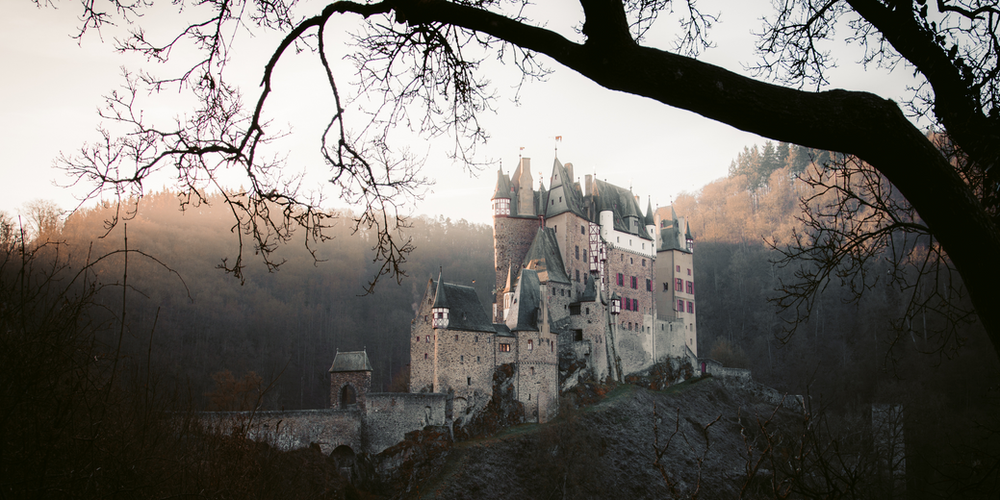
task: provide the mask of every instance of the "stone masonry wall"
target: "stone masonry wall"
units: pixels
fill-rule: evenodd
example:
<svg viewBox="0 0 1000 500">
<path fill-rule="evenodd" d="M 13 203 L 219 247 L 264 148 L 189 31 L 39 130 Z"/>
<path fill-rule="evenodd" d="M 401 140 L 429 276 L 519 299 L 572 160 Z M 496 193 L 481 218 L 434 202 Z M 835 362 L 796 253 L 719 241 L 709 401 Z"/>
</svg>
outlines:
<svg viewBox="0 0 1000 500">
<path fill-rule="evenodd" d="M 402 441 L 407 432 L 422 429 L 429 425 L 438 426 L 447 424 L 445 415 L 447 395 L 443 394 L 382 393 L 370 393 L 368 400 L 368 409 L 365 420 L 366 449 L 370 454 L 378 453 Z"/>
<path fill-rule="evenodd" d="M 639 333 L 645 333 L 644 315 L 651 315 L 654 307 L 653 293 L 647 290 L 647 279 L 652 287 L 654 261 L 648 257 L 625 250 L 612 248 L 608 250 L 607 274 L 609 281 L 609 297 L 616 292 L 622 299 L 622 309 L 617 319 L 619 323 L 619 332 L 626 332 L 633 331 Z M 638 310 L 626 310 L 626 298 L 639 303 L 633 308 Z M 636 287 L 632 288 L 632 280 L 635 276 Z M 619 286 L 618 274 L 622 274 L 622 280 Z"/>
<path fill-rule="evenodd" d="M 523 218 L 498 216 L 494 218 L 495 282 L 496 290 L 502 290 L 506 283 L 509 269 L 513 266 L 515 277 L 521 266 L 540 225 L 540 220 L 536 218 Z M 493 322 L 498 323 L 504 321 L 500 316 L 503 311 L 494 311 Z"/>
<path fill-rule="evenodd" d="M 570 212 L 566 212 L 545 221 L 546 226 L 554 229 L 567 275 L 569 276 L 572 283 L 572 295 L 574 299 L 582 294 L 584 287 L 584 277 L 589 274 L 589 265 L 587 259 L 589 255 L 589 222 L 582 218 Z"/>
<path fill-rule="evenodd" d="M 410 347 L 410 379 L 409 392 L 430 392 L 433 382 L 435 347 L 436 343 L 435 334 L 431 320 L 431 309 L 434 291 L 431 286 L 432 281 L 428 280 L 424 294 L 418 306 L 416 316 L 411 324 Z"/>
<path fill-rule="evenodd" d="M 323 409 L 318 410 L 274 411 L 252 412 L 206 412 L 199 415 L 206 426 L 226 431 L 241 427 L 251 420 L 248 438 L 258 441 L 267 442 L 281 450 L 291 450 L 309 447 L 313 443 L 317 443 L 324 454 L 330 454 L 337 446 L 346 445 L 356 452 L 366 451 L 363 444 L 362 433 L 365 414 L 358 408 L 346 410 Z"/>
<path fill-rule="evenodd" d="M 330 400 L 332 409 L 346 409 L 350 408 L 350 404 L 345 405 L 343 399 L 345 387 L 349 386 L 353 389 L 356 400 L 354 404 L 363 411 L 365 409 L 366 401 L 366 396 L 370 389 L 371 385 L 371 372 L 363 371 L 356 372 L 337 372 L 331 373 L 331 387 Z"/>
</svg>

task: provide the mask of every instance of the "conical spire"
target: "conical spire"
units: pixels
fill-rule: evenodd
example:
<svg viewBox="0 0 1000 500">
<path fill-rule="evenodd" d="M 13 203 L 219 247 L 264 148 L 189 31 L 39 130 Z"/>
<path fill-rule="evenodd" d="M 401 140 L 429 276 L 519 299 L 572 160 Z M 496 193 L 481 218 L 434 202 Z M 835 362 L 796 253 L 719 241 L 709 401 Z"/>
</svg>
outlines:
<svg viewBox="0 0 1000 500">
<path fill-rule="evenodd" d="M 651 199 L 648 199 L 647 211 L 645 217 L 644 224 L 648 226 L 649 225 L 654 225 L 655 223 L 653 212 L 651 204 Z"/>
<path fill-rule="evenodd" d="M 498 170 L 498 178 L 493 199 L 504 198 L 510 199 L 512 191 L 510 180 L 503 172 L 501 166 Z"/>
<path fill-rule="evenodd" d="M 449 308 L 447 297 L 446 298 L 444 283 L 442 277 L 443 273 L 439 268 L 439 275 L 435 295 L 435 299 L 432 308 L 436 309 L 441 308 Z"/>
</svg>

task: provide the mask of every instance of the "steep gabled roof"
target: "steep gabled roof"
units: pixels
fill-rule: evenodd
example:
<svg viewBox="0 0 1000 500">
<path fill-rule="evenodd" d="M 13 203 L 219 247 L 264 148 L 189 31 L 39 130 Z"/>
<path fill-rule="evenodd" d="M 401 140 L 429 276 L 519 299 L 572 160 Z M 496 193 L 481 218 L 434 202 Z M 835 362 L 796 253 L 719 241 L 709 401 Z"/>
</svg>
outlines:
<svg viewBox="0 0 1000 500">
<path fill-rule="evenodd" d="M 331 367 L 328 372 L 344 372 L 369 371 L 373 370 L 365 351 L 350 351 L 340 352 L 338 351 Z"/>
<path fill-rule="evenodd" d="M 597 213 L 605 211 L 613 211 L 614 230 L 630 234 L 630 228 L 624 219 L 629 216 L 640 217 L 641 209 L 631 191 L 600 180 L 594 180 L 595 186 L 593 199 Z M 639 224 L 637 235 L 642 238 L 652 240 L 653 236 L 649 234 L 643 224 Z"/>
<path fill-rule="evenodd" d="M 490 332 L 494 331 L 492 324 L 474 288 L 467 286 L 446 283 L 439 280 L 435 285 L 437 290 L 434 307 L 438 307 L 438 296 L 443 293 L 446 297 L 446 304 L 449 309 L 449 321 L 448 330 L 456 330 Z"/>
<path fill-rule="evenodd" d="M 520 276 L 514 298 L 508 313 L 506 324 L 511 331 L 539 331 L 539 326 L 541 305 L 540 288 L 540 280 L 536 271 L 528 269 L 523 269 Z"/>
<path fill-rule="evenodd" d="M 649 199 L 648 201 L 647 209 L 644 222 L 645 225 L 654 225 L 655 223 L 651 202 Z"/>
<path fill-rule="evenodd" d="M 596 280 L 588 273 L 585 277 L 585 286 L 584 290 L 582 294 L 579 298 L 579 302 L 593 302 L 597 300 L 597 295 Z"/>
<path fill-rule="evenodd" d="M 501 167 L 498 171 L 498 179 L 493 199 L 503 198 L 512 199 L 512 186 L 510 180 L 503 172 Z"/>
<path fill-rule="evenodd" d="M 565 266 L 563 262 L 554 229 L 546 227 L 540 227 L 525 257 L 523 268 L 534 270 L 539 273 L 539 280 L 545 282 L 554 282 L 566 284 L 570 283 L 569 277 L 566 273 Z"/>
<path fill-rule="evenodd" d="M 493 325 L 496 331 L 497 337 L 514 337 L 510 329 L 506 324 L 502 323 L 494 323 Z"/>
<path fill-rule="evenodd" d="M 571 178 L 569 170 L 555 157 L 553 165 L 550 188 L 545 202 L 545 211 L 546 217 L 552 217 L 568 211 L 587 220 L 584 199 Z M 553 199 L 552 196 L 557 196 L 563 199 Z"/>
<path fill-rule="evenodd" d="M 439 275 L 436 288 L 434 301 L 432 307 L 433 308 L 450 308 L 449 301 L 448 303 L 447 295 L 442 278 L 442 273 L 439 271 Z"/>
</svg>

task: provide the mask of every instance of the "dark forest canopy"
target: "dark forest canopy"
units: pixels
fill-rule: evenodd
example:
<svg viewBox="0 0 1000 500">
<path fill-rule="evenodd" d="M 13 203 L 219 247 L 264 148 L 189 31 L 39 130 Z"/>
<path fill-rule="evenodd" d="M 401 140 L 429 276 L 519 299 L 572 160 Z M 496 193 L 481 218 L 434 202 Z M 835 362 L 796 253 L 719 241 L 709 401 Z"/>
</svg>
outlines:
<svg viewBox="0 0 1000 500">
<path fill-rule="evenodd" d="M 373 382 L 375 390 L 388 390 L 394 375 L 404 372 L 409 359 L 410 322 L 427 280 L 441 268 L 447 280 L 475 287 L 487 308 L 491 302 L 492 230 L 487 226 L 446 219 L 415 218 L 409 231 L 415 248 L 408 258 L 407 271 L 400 284 L 388 281 L 367 296 L 364 290 L 377 264 L 372 262 L 370 250 L 376 235 L 364 231 L 352 235 L 349 212 L 336 213 L 338 224 L 328 233 L 334 239 L 315 245 L 315 256 L 300 245 L 287 244 L 274 253 L 283 262 L 275 273 L 258 262 L 248 263 L 242 284 L 218 268 L 223 259 L 239 250 L 230 232 L 231 214 L 219 196 L 209 197 L 209 203 L 178 210 L 176 193 L 166 191 L 143 196 L 136 216 L 117 226 L 105 238 L 105 221 L 114 216 L 114 206 L 107 205 L 77 211 L 68 218 L 57 240 L 75 259 L 123 248 L 126 229 L 129 248 L 153 256 L 163 265 L 137 258 L 129 261 L 128 280 L 136 292 L 128 296 L 128 315 L 135 356 L 145 349 L 149 329 L 158 313 L 152 353 L 158 373 L 190 388 L 199 401 L 213 388 L 213 373 L 229 370 L 238 378 L 251 371 L 277 384 L 268 396 L 268 408 L 320 408 L 328 406 L 328 369 L 337 350 L 367 350 L 375 369 Z M 123 260 L 117 257 L 103 263 L 96 269 L 97 279 L 113 283 L 121 281 Z M 120 290 L 101 298 L 114 310 L 120 309 Z"/>
</svg>

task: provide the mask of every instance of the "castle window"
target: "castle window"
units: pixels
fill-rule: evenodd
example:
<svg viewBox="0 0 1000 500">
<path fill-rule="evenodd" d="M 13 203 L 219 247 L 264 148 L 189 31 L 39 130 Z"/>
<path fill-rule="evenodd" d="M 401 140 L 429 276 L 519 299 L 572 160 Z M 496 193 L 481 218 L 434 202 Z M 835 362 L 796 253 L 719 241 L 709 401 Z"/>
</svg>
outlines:
<svg viewBox="0 0 1000 500">
<path fill-rule="evenodd" d="M 533 350 L 533 340 L 528 339 L 527 349 L 530 351 Z"/>
<path fill-rule="evenodd" d="M 687 304 L 687 312 L 690 313 L 694 313 L 694 304 L 692 301 L 688 301 Z"/>
<path fill-rule="evenodd" d="M 551 342 L 549 343 L 550 347 L 550 352 L 554 352 L 554 343 Z"/>
<path fill-rule="evenodd" d="M 478 343 L 478 336 L 475 336 L 474 338 L 474 342 Z"/>
<path fill-rule="evenodd" d="M 677 278 L 676 280 L 675 278 L 675 286 L 674 291 L 680 292 L 683 291 L 683 281 L 681 278 Z"/>
<path fill-rule="evenodd" d="M 578 245 L 576 246 L 575 247 L 575 257 L 578 261 L 580 258 L 580 249 Z"/>
<path fill-rule="evenodd" d="M 646 279 L 646 287 L 647 291 L 652 291 L 652 283 L 651 279 Z"/>
<path fill-rule="evenodd" d="M 563 289 L 558 290 L 560 291 L 560 296 L 565 296 L 565 290 Z"/>
<path fill-rule="evenodd" d="M 630 265 L 633 264 L 634 264 L 634 260 L 631 256 L 630 258 Z"/>
<path fill-rule="evenodd" d="M 646 259 L 643 258 L 641 261 L 642 268 L 643 267 L 647 266 L 646 265 Z"/>
<path fill-rule="evenodd" d="M 618 273 L 618 284 L 619 286 L 623 286 L 624 282 L 622 273 Z"/>
<path fill-rule="evenodd" d="M 583 251 L 583 260 L 586 261 L 587 259 L 587 251 L 585 248 Z"/>
<path fill-rule="evenodd" d="M 676 267 L 676 272 L 680 272 L 681 270 L 681 268 L 678 264 Z"/>
<path fill-rule="evenodd" d="M 456 342 L 459 341 L 459 335 L 455 335 L 455 340 Z"/>
<path fill-rule="evenodd" d="M 477 363 L 481 362 L 481 357 L 479 356 L 477 356 Z"/>
<path fill-rule="evenodd" d="M 582 225 L 580 226 L 581 234 L 586 234 L 585 231 L 585 226 Z"/>
<path fill-rule="evenodd" d="M 631 288 L 636 289 L 637 289 L 637 278 L 636 276 L 632 276 L 631 279 Z"/>
<path fill-rule="evenodd" d="M 575 281 L 579 282 L 580 280 L 580 272 L 578 268 L 575 272 Z"/>
<path fill-rule="evenodd" d="M 424 358 L 425 360 L 428 359 L 428 353 L 425 353 L 425 357 Z"/>
<path fill-rule="evenodd" d="M 591 314 L 590 313 L 589 307 L 588 306 L 585 310 L 587 315 Z"/>
<path fill-rule="evenodd" d="M 580 315 L 580 305 L 578 304 L 571 304 L 569 307 L 570 314 L 573 315 Z"/>
<path fill-rule="evenodd" d="M 429 335 L 427 336 L 425 336 L 425 341 L 429 343 L 430 341 Z"/>
<path fill-rule="evenodd" d="M 677 303 L 677 309 L 675 309 L 679 312 L 684 312 L 684 300 L 678 300 Z"/>
<path fill-rule="evenodd" d="M 686 293 L 694 295 L 693 283 L 690 281 L 686 281 Z"/>
<path fill-rule="evenodd" d="M 689 267 L 687 270 L 687 275 L 692 275 L 692 271 Z"/>
<path fill-rule="evenodd" d="M 532 377 L 535 373 L 535 369 L 534 367 L 530 367 L 530 375 L 532 375 Z M 530 396 L 529 397 L 530 399 Z"/>
<path fill-rule="evenodd" d="M 510 352 L 511 349 L 511 345 L 506 343 L 503 343 L 499 344 L 499 351 L 504 352 Z"/>
<path fill-rule="evenodd" d="M 575 330 L 574 331 L 574 340 L 577 341 L 582 341 L 583 339 L 583 330 L 579 329 Z"/>
<path fill-rule="evenodd" d="M 559 198 L 559 202 L 562 203 L 562 200 L 563 202 L 561 195 Z"/>
<path fill-rule="evenodd" d="M 471 386 L 471 377 L 467 377 L 467 385 L 470 386 Z"/>
<path fill-rule="evenodd" d="M 460 363 L 464 363 L 464 355 L 461 355 L 460 358 Z"/>
</svg>

